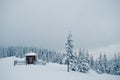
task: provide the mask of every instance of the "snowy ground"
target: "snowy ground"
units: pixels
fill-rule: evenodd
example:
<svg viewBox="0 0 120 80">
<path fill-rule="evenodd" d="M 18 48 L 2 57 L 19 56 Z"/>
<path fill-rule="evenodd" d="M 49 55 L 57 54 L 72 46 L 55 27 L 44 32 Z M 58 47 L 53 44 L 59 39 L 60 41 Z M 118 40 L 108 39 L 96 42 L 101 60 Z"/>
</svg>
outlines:
<svg viewBox="0 0 120 80">
<path fill-rule="evenodd" d="M 18 61 L 18 58 L 12 57 L 8 57 L 10 58 L 6 58 L 0 59 L 0 80 L 120 80 L 120 76 L 117 76 L 105 74 L 100 75 L 95 72 L 91 70 L 86 74 L 83 73 L 70 71 L 69 73 L 67 72 L 66 71 L 66 66 L 64 65 L 62 65 L 50 63 L 45 66 L 39 65 L 18 65 L 14 66 L 13 63 L 13 61 L 17 59 Z"/>
</svg>

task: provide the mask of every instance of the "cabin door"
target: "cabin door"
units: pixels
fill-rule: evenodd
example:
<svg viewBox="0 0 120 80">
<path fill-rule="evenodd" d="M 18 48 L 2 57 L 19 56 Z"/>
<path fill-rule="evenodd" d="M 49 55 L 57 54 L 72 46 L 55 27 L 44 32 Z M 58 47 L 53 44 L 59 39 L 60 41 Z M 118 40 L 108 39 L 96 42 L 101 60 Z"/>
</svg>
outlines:
<svg viewBox="0 0 120 80">
<path fill-rule="evenodd" d="M 29 59 L 30 64 L 31 63 L 33 63 L 33 60 L 31 56 Z"/>
</svg>

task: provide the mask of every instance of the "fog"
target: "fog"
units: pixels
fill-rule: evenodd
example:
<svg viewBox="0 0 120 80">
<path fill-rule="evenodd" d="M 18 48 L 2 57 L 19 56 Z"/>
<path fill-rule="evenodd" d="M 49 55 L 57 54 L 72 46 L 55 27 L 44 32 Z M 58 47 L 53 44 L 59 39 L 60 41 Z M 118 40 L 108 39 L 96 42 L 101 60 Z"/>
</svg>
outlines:
<svg viewBox="0 0 120 80">
<path fill-rule="evenodd" d="M 39 46 L 42 48 L 46 48 L 54 50 L 64 50 L 65 48 L 66 39 L 69 32 L 70 31 L 71 31 L 73 36 L 72 38 L 74 42 L 75 46 L 75 48 L 84 47 L 89 48 L 89 49 L 107 46 L 115 44 L 120 44 L 120 1 L 118 0 L 0 0 L 0 46 L 17 46 L 15 45 L 24 46 Z"/>
</svg>

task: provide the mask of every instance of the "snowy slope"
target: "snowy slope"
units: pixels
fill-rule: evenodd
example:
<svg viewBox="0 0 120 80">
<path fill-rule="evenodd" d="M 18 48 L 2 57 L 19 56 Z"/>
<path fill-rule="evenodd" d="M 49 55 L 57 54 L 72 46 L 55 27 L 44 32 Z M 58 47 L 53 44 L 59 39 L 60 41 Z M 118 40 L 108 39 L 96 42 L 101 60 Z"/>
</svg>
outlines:
<svg viewBox="0 0 120 80">
<path fill-rule="evenodd" d="M 78 72 L 74 72 L 70 71 L 69 73 L 67 72 L 66 71 L 66 67 L 65 65 L 61 65 L 53 63 L 50 63 L 45 66 L 39 65 L 18 65 L 14 66 L 13 63 L 13 61 L 17 59 L 18 61 L 18 58 L 13 57 L 10 57 L 6 58 L 0 59 L 0 80 L 120 80 L 120 76 L 117 76 L 105 74 L 100 75 L 95 72 L 91 70 L 86 74 Z M 20 59 L 23 60 L 25 59 Z"/>
</svg>

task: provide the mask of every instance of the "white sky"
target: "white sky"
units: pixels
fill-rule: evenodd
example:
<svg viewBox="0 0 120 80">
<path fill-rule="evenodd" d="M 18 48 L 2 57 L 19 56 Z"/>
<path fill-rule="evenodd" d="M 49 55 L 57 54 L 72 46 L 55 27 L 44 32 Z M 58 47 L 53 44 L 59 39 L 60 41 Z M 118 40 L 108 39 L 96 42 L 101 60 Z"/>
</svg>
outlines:
<svg viewBox="0 0 120 80">
<path fill-rule="evenodd" d="M 83 47 L 90 48 L 90 49 L 95 48 L 107 46 L 115 44 L 120 44 L 120 0 L 0 0 L 0 45 L 3 46 L 19 45 L 36 46 L 40 46 L 41 48 L 45 48 L 57 50 L 64 50 L 65 46 L 66 38 L 69 31 L 70 30 L 72 31 L 73 39 L 75 44 L 76 44 L 75 48 Z"/>
</svg>

